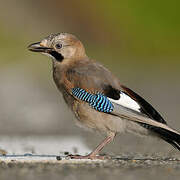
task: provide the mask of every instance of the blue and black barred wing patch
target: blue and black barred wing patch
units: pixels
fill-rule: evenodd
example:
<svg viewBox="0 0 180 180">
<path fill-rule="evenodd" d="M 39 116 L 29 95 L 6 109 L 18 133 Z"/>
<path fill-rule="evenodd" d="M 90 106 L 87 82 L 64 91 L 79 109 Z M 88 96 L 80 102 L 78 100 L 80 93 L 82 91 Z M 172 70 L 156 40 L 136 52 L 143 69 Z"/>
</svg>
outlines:
<svg viewBox="0 0 180 180">
<path fill-rule="evenodd" d="M 89 93 L 83 89 L 79 88 L 73 88 L 72 90 L 72 94 L 77 98 L 88 103 L 89 103 L 90 106 L 98 111 L 102 112 L 109 113 L 113 111 L 114 107 L 110 100 L 107 97 L 100 93 L 94 94 Z"/>
</svg>

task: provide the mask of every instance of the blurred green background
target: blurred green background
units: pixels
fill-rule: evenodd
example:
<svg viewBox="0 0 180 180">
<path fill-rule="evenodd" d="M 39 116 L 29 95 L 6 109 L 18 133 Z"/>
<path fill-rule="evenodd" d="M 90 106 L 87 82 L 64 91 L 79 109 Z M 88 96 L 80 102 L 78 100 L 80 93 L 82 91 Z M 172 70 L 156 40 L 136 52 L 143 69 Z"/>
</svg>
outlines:
<svg viewBox="0 0 180 180">
<path fill-rule="evenodd" d="M 60 32 L 67 32 L 76 35 L 85 45 L 88 56 L 102 63 L 116 74 L 120 78 L 121 82 L 136 91 L 151 103 L 168 121 L 170 125 L 180 130 L 180 94 L 180 84 L 179 80 L 180 74 L 180 13 L 179 9 L 180 5 L 180 1 L 176 0 L 168 1 L 155 0 L 147 1 L 140 0 L 98 1 L 71 0 L 67 1 L 63 0 L 53 0 L 49 1 L 41 0 L 0 0 L 1 4 L 0 9 L 0 125 L 0 134 L 16 134 L 20 135 L 33 134 L 65 134 L 69 135 L 78 134 L 89 138 L 91 134 L 76 127 L 72 122 L 73 117 L 63 101 L 52 80 L 51 60 L 44 56 L 32 53 L 26 49 L 29 44 L 40 40 L 51 33 Z M 122 136 L 118 142 L 124 142 L 124 146 L 119 143 L 117 151 L 129 149 L 128 139 L 133 139 L 132 146 L 138 150 L 144 149 L 148 151 L 153 142 L 144 140 L 147 146 L 141 147 L 137 146 L 143 141 L 131 136 Z M 165 150 L 173 148 L 160 141 L 159 150 L 164 144 Z M 91 142 L 100 141 L 95 136 L 91 136 Z"/>
</svg>

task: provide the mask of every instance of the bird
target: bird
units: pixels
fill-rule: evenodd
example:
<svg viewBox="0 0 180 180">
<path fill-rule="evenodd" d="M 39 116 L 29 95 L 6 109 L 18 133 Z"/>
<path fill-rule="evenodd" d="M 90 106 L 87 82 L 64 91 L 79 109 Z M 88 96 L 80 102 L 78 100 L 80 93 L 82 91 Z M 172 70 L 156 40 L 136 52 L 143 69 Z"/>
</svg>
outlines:
<svg viewBox="0 0 180 180">
<path fill-rule="evenodd" d="M 76 36 L 68 33 L 55 33 L 49 35 L 39 42 L 33 43 L 28 46 L 28 50 L 41 53 L 51 57 L 52 61 L 53 77 L 55 83 L 59 91 L 61 92 L 66 103 L 75 115 L 77 122 L 81 127 L 104 133 L 106 137 L 92 152 L 87 155 L 77 155 L 69 154 L 70 158 L 75 159 L 105 159 L 106 157 L 99 154 L 101 150 L 114 139 L 117 134 L 128 132 L 138 135 L 158 137 L 170 144 L 175 148 L 180 151 L 180 133 L 174 129 L 167 125 L 167 123 L 159 113 L 146 100 L 129 88 L 121 84 L 119 78 L 117 77 L 109 70 L 100 63 L 88 57 L 83 44 Z"/>
</svg>

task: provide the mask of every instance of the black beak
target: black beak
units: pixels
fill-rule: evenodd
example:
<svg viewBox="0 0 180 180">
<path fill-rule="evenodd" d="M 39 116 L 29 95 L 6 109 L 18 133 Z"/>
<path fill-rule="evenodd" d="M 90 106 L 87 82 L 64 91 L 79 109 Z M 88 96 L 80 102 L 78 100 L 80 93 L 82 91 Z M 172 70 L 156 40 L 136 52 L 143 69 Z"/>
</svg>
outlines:
<svg viewBox="0 0 180 180">
<path fill-rule="evenodd" d="M 35 52 L 44 52 L 48 53 L 48 52 L 52 51 L 52 48 L 45 47 L 39 44 L 41 43 L 39 42 L 31 44 L 28 46 L 28 50 Z"/>
<path fill-rule="evenodd" d="M 49 54 L 57 60 L 60 61 L 62 61 L 64 58 L 61 54 L 53 50 L 53 48 L 49 48 L 41 45 L 41 42 L 37 42 L 37 43 L 30 44 L 27 48 L 28 48 L 28 50 L 35 52 L 47 53 Z"/>
</svg>

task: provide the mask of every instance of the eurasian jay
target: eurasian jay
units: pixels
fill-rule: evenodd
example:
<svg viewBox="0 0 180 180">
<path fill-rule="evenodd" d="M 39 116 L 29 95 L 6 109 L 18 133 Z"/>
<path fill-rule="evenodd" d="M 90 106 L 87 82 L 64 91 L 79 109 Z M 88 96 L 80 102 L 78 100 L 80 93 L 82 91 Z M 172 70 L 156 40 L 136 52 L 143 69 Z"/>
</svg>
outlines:
<svg viewBox="0 0 180 180">
<path fill-rule="evenodd" d="M 77 118 L 77 121 L 81 126 L 103 132 L 107 135 L 103 142 L 98 145 L 95 150 L 86 156 L 74 155 L 70 155 L 71 158 L 84 159 L 104 159 L 104 156 L 100 156 L 99 153 L 105 145 L 112 141 L 117 133 L 130 132 L 137 134 L 156 136 L 166 141 L 180 151 L 180 133 L 168 126 L 166 122 L 158 112 L 146 101 L 132 90 L 120 84 L 120 80 L 109 71 L 109 70 L 99 63 L 89 58 L 86 54 L 83 44 L 73 35 L 66 33 L 59 33 L 55 34 L 52 34 L 47 37 L 38 43 L 34 43 L 28 46 L 29 51 L 38 52 L 52 57 L 53 71 L 53 78 L 57 87 L 62 94 L 65 101 Z"/>
</svg>

